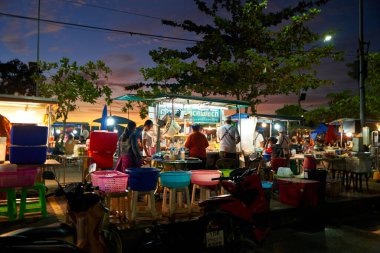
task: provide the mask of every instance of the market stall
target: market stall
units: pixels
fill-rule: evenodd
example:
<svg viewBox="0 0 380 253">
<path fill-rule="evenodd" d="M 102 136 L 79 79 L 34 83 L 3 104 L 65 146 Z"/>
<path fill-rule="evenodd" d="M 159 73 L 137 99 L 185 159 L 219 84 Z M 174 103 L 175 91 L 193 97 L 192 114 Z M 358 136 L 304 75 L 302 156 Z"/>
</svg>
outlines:
<svg viewBox="0 0 380 253">
<path fill-rule="evenodd" d="M 156 122 L 161 130 L 157 132 L 157 138 L 156 151 L 167 150 L 176 150 L 178 152 L 183 146 L 187 137 L 190 132 L 190 126 L 194 124 L 201 125 L 210 145 L 207 150 L 207 155 L 208 159 L 207 168 L 213 168 L 218 156 L 219 145 L 216 136 L 217 128 L 223 123 L 225 111 L 232 109 L 238 109 L 248 107 L 249 102 L 245 101 L 230 100 L 219 98 L 202 97 L 167 94 L 162 94 L 151 98 L 143 98 L 133 95 L 127 95 L 116 98 L 114 100 L 129 101 L 145 101 L 150 102 L 149 113 L 149 118 Z M 240 124 L 238 132 L 242 133 L 242 129 Z M 161 136 L 163 135 L 166 142 L 163 142 Z"/>
</svg>

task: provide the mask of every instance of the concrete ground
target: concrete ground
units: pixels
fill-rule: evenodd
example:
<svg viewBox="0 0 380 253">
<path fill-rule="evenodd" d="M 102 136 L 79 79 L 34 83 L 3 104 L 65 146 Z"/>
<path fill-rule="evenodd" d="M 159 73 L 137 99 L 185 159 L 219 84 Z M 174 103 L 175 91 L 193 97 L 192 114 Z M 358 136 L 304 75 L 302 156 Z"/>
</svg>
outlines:
<svg viewBox="0 0 380 253">
<path fill-rule="evenodd" d="M 369 187 L 370 191 L 357 192 L 351 189 L 345 190 L 338 196 L 332 198 L 327 197 L 324 205 L 316 209 L 301 209 L 281 203 L 278 199 L 278 195 L 274 194 L 270 202 L 271 210 L 272 230 L 263 245 L 257 252 L 380 252 L 380 216 L 375 212 L 380 209 L 380 183 L 370 180 Z M 0 233 L 23 227 L 44 225 L 53 223 L 58 221 L 65 222 L 66 200 L 62 197 L 48 197 L 48 218 L 42 218 L 38 215 L 28 215 L 25 220 L 9 222 L 4 218 L 0 218 Z M 127 234 L 133 231 L 141 231 L 153 224 L 149 218 L 137 219 L 134 229 L 129 230 L 130 226 L 117 220 L 112 220 L 116 227 L 125 231 L 124 236 L 128 238 Z M 66 168 L 66 183 L 81 181 L 82 176 L 80 166 L 74 164 Z M 190 222 L 198 217 L 201 213 L 193 213 L 189 218 L 187 215 L 177 216 L 176 222 Z M 49 192 L 53 192 L 57 187 L 55 182 L 50 180 L 45 182 Z M 160 217 L 158 224 L 176 224 L 165 217 Z M 308 225 L 314 225 L 320 223 L 317 230 L 310 230 Z M 56 172 L 62 178 L 62 170 L 57 167 Z M 157 210 L 161 209 L 161 203 L 157 202 Z"/>
</svg>

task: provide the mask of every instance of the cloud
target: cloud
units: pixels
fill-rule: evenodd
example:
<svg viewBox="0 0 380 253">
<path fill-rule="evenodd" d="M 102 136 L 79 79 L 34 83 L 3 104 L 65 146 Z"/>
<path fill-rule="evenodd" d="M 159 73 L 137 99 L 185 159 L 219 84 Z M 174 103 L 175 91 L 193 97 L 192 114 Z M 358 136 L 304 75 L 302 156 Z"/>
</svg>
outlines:
<svg viewBox="0 0 380 253">
<path fill-rule="evenodd" d="M 22 26 L 20 21 L 18 20 L 14 20 L 14 19 L 9 21 L 5 27 L 7 27 L 7 31 L 6 33 L 3 29 L 3 33 L 0 40 L 4 43 L 6 47 L 10 49 L 13 53 L 25 54 L 28 53 L 29 49 L 27 43 L 21 30 Z"/>
</svg>

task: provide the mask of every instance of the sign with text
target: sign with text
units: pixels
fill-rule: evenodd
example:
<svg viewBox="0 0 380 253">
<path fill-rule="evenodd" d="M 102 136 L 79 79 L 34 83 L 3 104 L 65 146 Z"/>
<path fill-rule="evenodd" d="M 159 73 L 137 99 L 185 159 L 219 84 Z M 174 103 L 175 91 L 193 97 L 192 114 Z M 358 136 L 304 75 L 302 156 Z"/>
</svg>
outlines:
<svg viewBox="0 0 380 253">
<path fill-rule="evenodd" d="M 221 110 L 219 109 L 206 109 L 186 108 L 174 106 L 174 114 L 175 118 L 182 118 L 185 116 L 189 115 L 193 122 L 196 123 L 219 123 L 221 118 Z M 171 115 L 172 111 L 172 107 L 160 107 L 159 110 L 159 117 L 163 117 L 162 116 L 167 114 Z"/>
</svg>

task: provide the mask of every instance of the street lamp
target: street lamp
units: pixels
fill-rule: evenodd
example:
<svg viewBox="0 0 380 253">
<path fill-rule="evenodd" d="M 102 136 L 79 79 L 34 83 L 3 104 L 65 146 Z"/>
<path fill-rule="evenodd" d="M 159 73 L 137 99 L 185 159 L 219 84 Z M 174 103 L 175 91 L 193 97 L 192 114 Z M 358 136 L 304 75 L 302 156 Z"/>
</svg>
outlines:
<svg viewBox="0 0 380 253">
<path fill-rule="evenodd" d="M 331 41 L 332 37 L 332 35 L 325 35 L 324 40 L 322 41 L 327 42 Z"/>
</svg>

